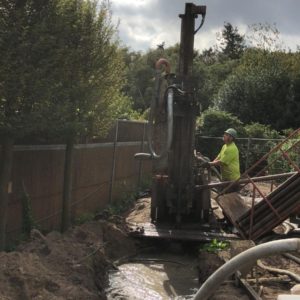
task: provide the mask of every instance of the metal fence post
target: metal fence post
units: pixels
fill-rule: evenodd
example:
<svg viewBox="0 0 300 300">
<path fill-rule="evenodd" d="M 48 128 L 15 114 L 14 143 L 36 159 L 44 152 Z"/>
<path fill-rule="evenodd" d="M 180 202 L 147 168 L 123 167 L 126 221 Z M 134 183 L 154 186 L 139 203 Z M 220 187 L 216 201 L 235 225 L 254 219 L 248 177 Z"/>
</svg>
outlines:
<svg viewBox="0 0 300 300">
<path fill-rule="evenodd" d="M 119 120 L 117 120 L 116 123 L 115 133 L 113 149 L 112 165 L 111 174 L 110 182 L 109 193 L 109 203 L 113 202 L 112 201 L 113 191 L 115 176 L 116 158 L 116 153 L 118 138 L 119 124 Z"/>
<path fill-rule="evenodd" d="M 138 179 L 137 188 L 141 187 L 140 186 L 142 174 L 142 169 L 143 163 L 141 158 L 139 161 Z M 143 153 L 144 151 L 145 134 L 146 130 L 146 123 L 144 123 L 143 126 L 143 134 L 140 148 L 140 152 Z"/>
<path fill-rule="evenodd" d="M 245 169 L 247 170 L 249 166 L 249 155 L 251 142 L 251 138 L 248 138 L 247 149 L 246 158 Z"/>
</svg>

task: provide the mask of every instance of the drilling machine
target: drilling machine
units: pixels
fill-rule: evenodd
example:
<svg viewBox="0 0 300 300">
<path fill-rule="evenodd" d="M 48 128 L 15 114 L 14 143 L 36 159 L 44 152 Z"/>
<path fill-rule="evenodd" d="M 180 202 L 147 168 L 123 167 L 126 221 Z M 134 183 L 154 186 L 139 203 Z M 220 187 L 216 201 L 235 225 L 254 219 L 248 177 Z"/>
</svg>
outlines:
<svg viewBox="0 0 300 300">
<path fill-rule="evenodd" d="M 181 35 L 178 74 L 170 74 L 170 63 L 164 58 L 159 59 L 156 64 L 156 75 L 154 96 L 151 103 L 148 127 L 148 142 L 150 153 L 137 153 L 135 157 L 141 159 L 153 159 L 153 174 L 151 208 L 151 219 L 154 224 L 169 222 L 175 223 L 177 228 L 184 224 L 193 222 L 200 223 L 208 223 L 211 210 L 210 201 L 210 189 L 197 190 L 195 186 L 207 183 L 208 179 L 207 169 L 201 168 L 198 157 L 194 155 L 196 118 L 200 113 L 200 102 L 195 97 L 194 92 L 192 71 L 194 52 L 194 37 L 204 23 L 206 12 L 206 6 L 198 6 L 192 3 L 185 3 L 185 13 L 178 15 L 181 19 Z M 199 26 L 195 28 L 195 22 L 200 14 L 202 19 Z"/>
</svg>

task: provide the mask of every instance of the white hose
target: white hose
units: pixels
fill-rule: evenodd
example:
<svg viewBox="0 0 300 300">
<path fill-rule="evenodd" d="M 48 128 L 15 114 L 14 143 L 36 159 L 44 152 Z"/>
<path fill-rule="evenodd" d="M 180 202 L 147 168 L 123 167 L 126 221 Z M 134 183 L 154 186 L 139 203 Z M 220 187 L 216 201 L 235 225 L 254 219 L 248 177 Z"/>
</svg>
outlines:
<svg viewBox="0 0 300 300">
<path fill-rule="evenodd" d="M 286 275 L 290 277 L 293 280 L 298 283 L 300 283 L 300 277 L 299 275 L 287 270 L 283 269 L 276 268 L 267 266 L 263 264 L 261 260 L 258 260 L 257 263 L 258 267 L 271 273 L 279 274 L 282 275 Z"/>
<path fill-rule="evenodd" d="M 173 134 L 173 102 L 174 94 L 173 87 L 168 87 L 166 91 L 167 93 L 167 126 L 168 130 L 167 137 L 167 142 L 160 154 L 157 154 L 154 149 L 152 144 L 153 128 L 153 115 L 155 112 L 155 110 L 151 111 L 150 114 L 149 124 L 148 139 L 148 143 L 150 151 L 152 158 L 157 159 L 158 159 L 166 155 L 169 150 L 170 150 L 172 142 Z M 152 106 L 151 109 L 153 109 Z"/>
<path fill-rule="evenodd" d="M 167 154 L 171 147 L 173 138 L 173 112 L 174 90 L 175 86 L 169 86 L 166 91 L 167 95 L 167 142 L 164 147 L 159 154 L 155 152 L 155 151 L 152 144 L 154 122 L 153 122 L 155 111 L 156 113 L 157 98 L 153 99 L 153 102 L 150 110 L 150 114 L 148 126 L 148 144 L 150 152 L 151 153 L 139 153 L 135 154 L 135 158 L 150 159 L 159 159 L 163 157 Z"/>
<path fill-rule="evenodd" d="M 246 266 L 249 266 L 249 263 L 255 263 L 259 259 L 267 256 L 293 251 L 300 251 L 300 238 L 295 238 L 293 239 L 285 239 L 281 240 L 273 241 L 253 247 L 241 253 L 234 257 L 222 266 L 211 275 L 204 283 L 198 291 L 193 299 L 196 300 L 205 300 L 212 296 L 222 282 L 237 271 L 241 269 Z"/>
</svg>

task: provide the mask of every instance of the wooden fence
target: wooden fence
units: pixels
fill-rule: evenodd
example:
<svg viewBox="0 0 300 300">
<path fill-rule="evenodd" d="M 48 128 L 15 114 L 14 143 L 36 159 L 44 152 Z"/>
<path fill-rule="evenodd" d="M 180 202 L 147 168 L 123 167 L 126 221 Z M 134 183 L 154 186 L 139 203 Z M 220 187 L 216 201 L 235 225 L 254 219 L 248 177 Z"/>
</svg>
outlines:
<svg viewBox="0 0 300 300">
<path fill-rule="evenodd" d="M 145 135 L 146 123 L 118 120 L 105 141 L 100 143 L 76 145 L 74 164 L 72 202 L 72 215 L 73 219 L 85 213 L 99 211 L 105 208 L 109 204 L 118 200 L 125 190 L 135 190 L 144 176 L 151 176 L 151 162 L 135 160 L 133 155 L 145 148 Z M 14 156 L 10 195 L 9 200 L 9 209 L 7 229 L 8 237 L 17 236 L 22 230 L 22 198 L 24 194 L 24 187 L 30 198 L 34 219 L 43 230 L 52 230 L 60 228 L 61 220 L 64 161 L 65 145 L 39 145 L 21 146 L 14 146 Z"/>
</svg>

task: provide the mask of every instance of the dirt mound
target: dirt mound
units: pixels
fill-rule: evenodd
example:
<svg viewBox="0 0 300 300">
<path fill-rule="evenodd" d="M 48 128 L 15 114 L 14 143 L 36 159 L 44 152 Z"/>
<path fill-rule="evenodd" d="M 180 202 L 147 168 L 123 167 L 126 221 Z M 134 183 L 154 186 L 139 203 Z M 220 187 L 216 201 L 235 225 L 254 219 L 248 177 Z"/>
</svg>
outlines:
<svg viewBox="0 0 300 300">
<path fill-rule="evenodd" d="M 126 221 L 129 223 L 147 223 L 151 222 L 150 212 L 151 208 L 151 198 L 142 198 L 137 200 L 134 207 L 129 211 L 125 214 Z"/>
<path fill-rule="evenodd" d="M 128 238 L 121 225 L 117 225 L 113 223 L 104 221 L 94 221 L 71 229 L 63 235 L 57 232 L 53 232 L 44 237 L 38 230 L 33 230 L 30 241 L 19 246 L 16 251 L 8 253 L 4 252 L 0 253 L 0 288 L 1 292 L 0 299 L 26 299 L 106 299 L 104 291 L 107 281 L 106 273 L 108 268 L 114 268 L 109 258 L 117 258 L 129 253 L 134 253 L 135 247 L 134 242 Z"/>
</svg>

